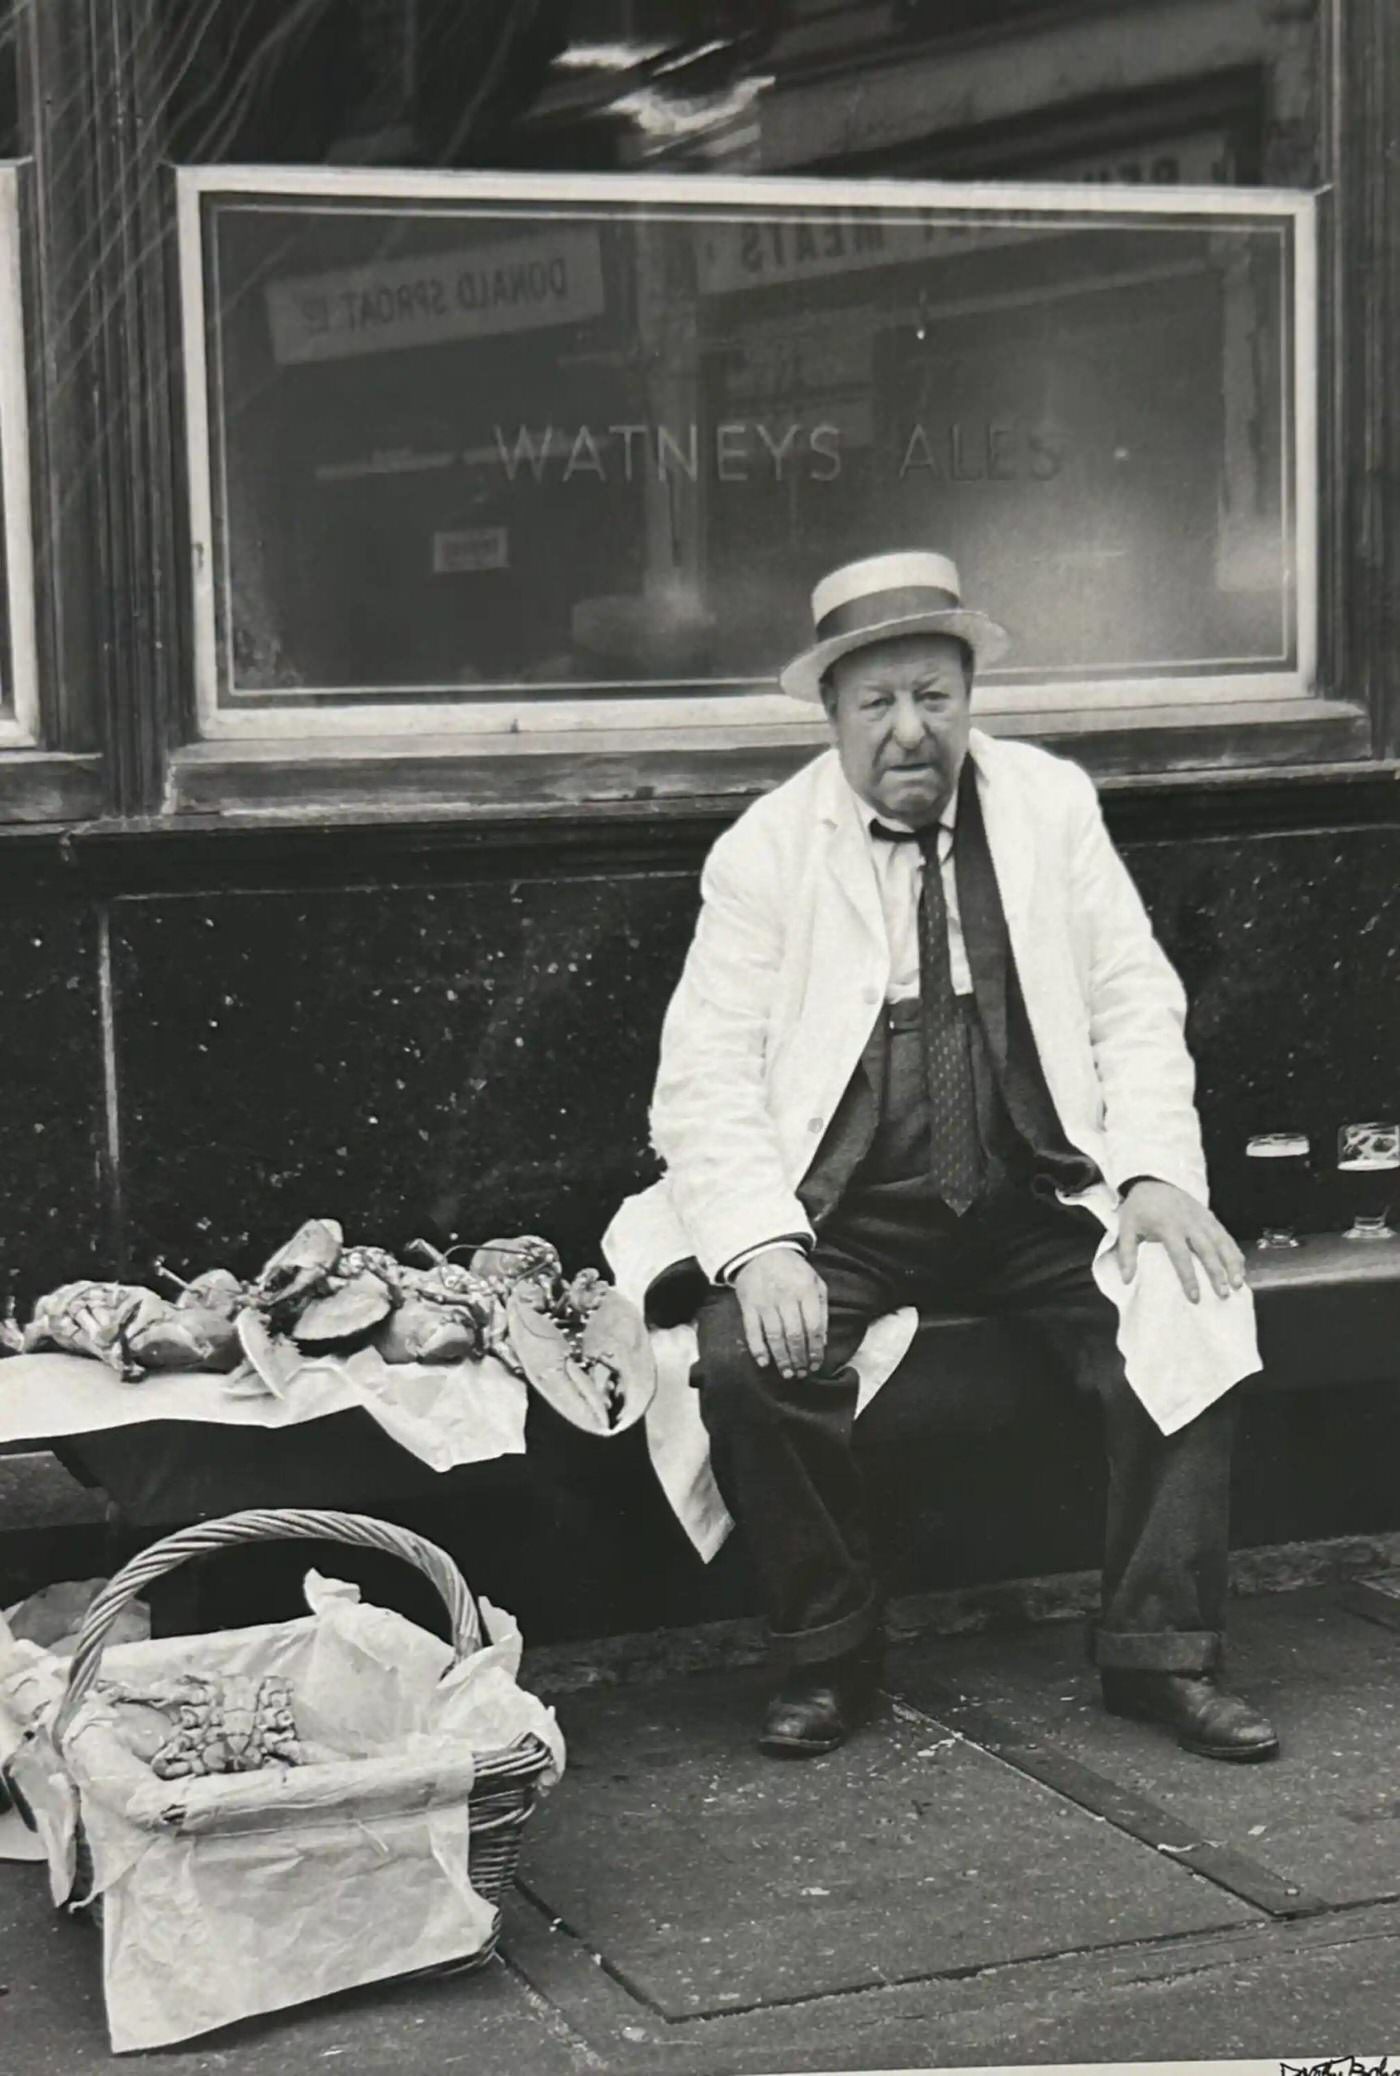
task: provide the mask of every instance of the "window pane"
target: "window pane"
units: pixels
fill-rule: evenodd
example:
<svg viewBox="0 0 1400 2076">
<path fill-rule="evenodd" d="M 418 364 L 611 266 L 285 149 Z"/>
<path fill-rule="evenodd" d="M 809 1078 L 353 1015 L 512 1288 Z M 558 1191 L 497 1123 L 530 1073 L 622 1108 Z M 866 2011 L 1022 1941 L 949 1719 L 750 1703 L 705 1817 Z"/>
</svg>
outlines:
<svg viewBox="0 0 1400 2076">
<path fill-rule="evenodd" d="M 23 311 L 21 297 L 16 166 L 0 163 L 0 745 L 29 746 L 38 738 L 30 490 Z"/>
<path fill-rule="evenodd" d="M 837 561 L 904 545 L 931 545 L 958 560 L 967 594 L 1010 627 L 1014 651 L 987 683 L 1056 704 L 1087 696 L 1124 702 L 1305 690 L 1312 556 L 1298 529 L 1298 468 L 1311 432 L 1295 423 L 1297 227 L 1307 208 L 1177 207 L 987 204 L 860 205 L 853 190 L 801 205 L 705 200 L 685 200 L 520 202 L 446 198 L 368 202 L 218 193 L 204 197 L 202 350 L 207 347 L 215 570 L 206 710 L 355 702 L 489 701 L 566 692 L 574 702 L 762 692 L 805 635 L 812 581 Z"/>
</svg>

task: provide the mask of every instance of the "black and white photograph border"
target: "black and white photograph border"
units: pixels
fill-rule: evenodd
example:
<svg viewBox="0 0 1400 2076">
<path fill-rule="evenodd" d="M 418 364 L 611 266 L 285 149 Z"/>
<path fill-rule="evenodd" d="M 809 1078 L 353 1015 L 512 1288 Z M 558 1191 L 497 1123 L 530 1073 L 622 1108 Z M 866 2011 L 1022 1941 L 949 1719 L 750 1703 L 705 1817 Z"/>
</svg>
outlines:
<svg viewBox="0 0 1400 2076">
<path fill-rule="evenodd" d="M 1383 0 L 0 0 L 0 1807 L 0 2071 L 87 2076 L 159 2056 L 197 2073 L 510 2076 L 954 2076 L 976 2070 L 1392 2076 L 1400 2017 L 1400 504 L 1400 9 Z"/>
</svg>

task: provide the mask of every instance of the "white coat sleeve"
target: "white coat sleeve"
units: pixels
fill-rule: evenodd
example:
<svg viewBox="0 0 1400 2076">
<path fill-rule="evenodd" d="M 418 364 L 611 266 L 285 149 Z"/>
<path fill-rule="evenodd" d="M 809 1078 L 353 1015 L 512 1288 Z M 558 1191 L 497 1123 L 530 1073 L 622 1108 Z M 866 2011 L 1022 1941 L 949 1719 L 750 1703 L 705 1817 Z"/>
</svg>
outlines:
<svg viewBox="0 0 1400 2076">
<path fill-rule="evenodd" d="M 810 1241 L 814 1234 L 789 1180 L 767 1098 L 767 1047 L 772 1001 L 781 965 L 783 925 L 772 873 L 763 869 L 750 832 L 739 824 L 712 849 L 701 877 L 702 907 L 682 977 L 665 1017 L 651 1119 L 652 1143 L 666 1166 L 670 1195 L 700 1267 L 712 1281 L 740 1254 L 783 1235 Z"/>
<path fill-rule="evenodd" d="M 1208 1196 L 1206 1169 L 1195 1101 L 1195 1069 L 1185 1038 L 1187 1003 L 1181 982 L 1155 937 L 1140 896 L 1105 827 L 1092 780 L 1076 769 L 1071 892 L 1076 917 L 1089 931 L 1088 1003 L 1091 1047 L 1103 1104 L 1108 1156 L 1106 1180 L 1117 1190 L 1131 1177 L 1150 1176 L 1178 1185 L 1204 1204 Z"/>
</svg>

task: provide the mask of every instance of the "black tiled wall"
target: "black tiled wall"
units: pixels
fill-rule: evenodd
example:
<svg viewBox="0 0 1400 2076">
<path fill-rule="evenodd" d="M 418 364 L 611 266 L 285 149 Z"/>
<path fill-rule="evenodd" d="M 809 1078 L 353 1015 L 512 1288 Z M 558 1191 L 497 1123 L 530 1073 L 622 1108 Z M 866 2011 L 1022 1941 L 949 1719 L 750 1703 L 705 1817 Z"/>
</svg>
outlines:
<svg viewBox="0 0 1400 2076">
<path fill-rule="evenodd" d="M 300 1218 L 321 1210 L 387 1242 L 538 1227 L 558 1239 L 569 1258 L 592 1259 L 611 1208 L 655 1171 L 646 1146 L 646 1110 L 660 1020 L 685 952 L 697 900 L 693 869 L 495 881 L 444 876 L 442 883 L 61 898 L 13 889 L 0 904 L 0 983 L 6 1100 L 0 1111 L 0 1289 L 21 1295 L 88 1267 L 146 1272 L 154 1255 L 251 1267 Z M 1218 1204 L 1228 1218 L 1241 1217 L 1242 1145 L 1255 1130 L 1306 1129 L 1318 1152 L 1301 1223 L 1320 1230 L 1345 1221 L 1329 1153 L 1341 1122 L 1400 1112 L 1400 826 L 1126 844 L 1124 849 L 1160 935 L 1188 985 L 1201 1107 Z M 109 928 L 110 1090 L 103 1048 L 103 915 Z M 115 1131 L 120 1199 L 104 1184 L 104 1157 Z"/>
<path fill-rule="evenodd" d="M 591 1258 L 615 1202 L 652 1173 L 644 1120 L 660 1019 L 683 958 L 697 899 L 692 872 L 623 876 L 128 898 L 113 902 L 111 932 L 123 1185 L 130 1263 L 227 1259 L 249 1267 L 304 1215 L 330 1211 L 356 1233 L 386 1241 L 540 1228 L 574 1257 Z M 1221 1212 L 1241 1218 L 1242 1143 L 1254 1130 L 1306 1129 L 1319 1156 L 1300 1219 L 1322 1230 L 1342 1217 L 1327 1155 L 1340 1122 L 1400 1112 L 1400 828 L 1128 845 L 1126 852 L 1163 941 L 1187 982 L 1207 1144 Z M 37 1105 L 59 1151 L 65 1201 L 79 1167 L 73 1139 L 99 1115 L 89 921 L 14 927 L 27 973 L 21 1002 L 42 1085 Z M 31 1152 L 16 1224 L 31 1236 L 41 1166 Z M 62 1005 L 51 1052 L 34 1027 Z M 28 941 L 47 928 L 60 973 Z"/>
<path fill-rule="evenodd" d="M 252 1270 L 301 1218 L 320 1211 L 385 1244 L 535 1228 L 557 1240 L 571 1266 L 596 1258 L 602 1228 L 622 1195 L 651 1177 L 645 1117 L 660 1019 L 686 950 L 697 898 L 693 859 L 502 881 L 445 865 L 430 884 L 361 883 L 253 892 L 216 888 L 38 897 L 14 883 L 0 908 L 0 1002 L 5 1018 L 6 1101 L 0 1115 L 0 1289 L 28 1303 L 41 1288 L 88 1270 L 148 1276 L 154 1259 Z M 1345 1221 L 1326 1155 L 1338 1123 L 1400 1110 L 1400 825 L 1135 843 L 1124 848 L 1162 938 L 1188 985 L 1207 1143 L 1221 1212 L 1239 1217 L 1243 1139 L 1257 1129 L 1306 1128 L 1322 1155 L 1300 1221 L 1319 1230 Z M 488 1536 L 489 1558 L 461 1549 L 543 1640 L 738 1612 L 753 1604 L 741 1550 L 733 1545 L 708 1573 L 693 1560 L 650 1482 L 639 1441 L 590 1443 L 536 1409 L 517 1552 Z M 995 1450 L 949 1435 L 941 1461 L 961 1468 L 917 1509 L 917 1584 L 942 1584 L 1094 1562 L 1098 1453 L 1064 1411 L 1049 1404 Z M 1254 1542 L 1400 1526 L 1390 1475 L 1400 1427 L 1390 1391 L 1369 1394 L 1355 1448 L 1337 1446 L 1338 1408 L 1324 1390 L 1248 1407 L 1237 1474 L 1236 1540 Z M 455 1500 L 419 1524 L 447 1538 L 475 1516 Z M 102 1165 L 112 1134 L 121 1148 L 114 1188 Z"/>
<path fill-rule="evenodd" d="M 113 943 L 120 1090 L 131 1260 L 156 1254 L 253 1266 L 305 1215 L 337 1215 L 349 1233 L 386 1243 L 542 1229 L 573 1259 L 592 1255 L 610 1207 L 646 1173 L 645 1108 L 660 1012 L 678 968 L 695 898 L 688 879 L 660 876 L 132 899 L 114 904 Z"/>
<path fill-rule="evenodd" d="M 1305 1130 L 1314 1144 L 1314 1171 L 1299 1211 L 1303 1230 L 1333 1230 L 1349 1222 L 1349 1206 L 1331 1166 L 1339 1125 L 1365 1119 L 1394 1119 L 1400 1111 L 1400 829 L 1383 827 L 1133 846 L 1125 852 L 1161 938 L 1182 973 L 1191 1002 L 1190 1035 L 1198 1066 L 1198 1096 L 1217 1206 L 1230 1223 L 1241 1222 L 1244 1141 L 1256 1131 Z"/>
<path fill-rule="evenodd" d="M 37 899 L 0 905 L 0 1010 L 3 1014 L 3 1095 L 0 1112 L 0 1310 L 12 1296 L 23 1303 L 39 1291 L 87 1271 L 102 1259 L 110 1229 L 98 920 L 93 908 Z"/>
</svg>

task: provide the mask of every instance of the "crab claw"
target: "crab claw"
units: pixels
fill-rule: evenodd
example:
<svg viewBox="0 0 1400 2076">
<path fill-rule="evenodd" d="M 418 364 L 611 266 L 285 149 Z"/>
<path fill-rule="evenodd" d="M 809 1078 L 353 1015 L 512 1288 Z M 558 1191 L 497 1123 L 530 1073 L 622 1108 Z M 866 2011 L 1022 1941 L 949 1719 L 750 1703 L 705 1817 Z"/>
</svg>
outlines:
<svg viewBox="0 0 1400 2076">
<path fill-rule="evenodd" d="M 479 1353 L 481 1335 L 475 1321 L 464 1311 L 453 1311 L 413 1294 L 376 1334 L 374 1344 L 386 1363 L 413 1363 L 454 1364 Z"/>
<path fill-rule="evenodd" d="M 640 1313 L 615 1291 L 610 1289 L 591 1313 L 577 1349 L 536 1286 L 525 1281 L 512 1290 L 507 1307 L 510 1345 L 529 1384 L 571 1424 L 593 1434 L 611 1435 L 631 1425 L 643 1415 L 657 1387 L 654 1360 Z"/>
</svg>

